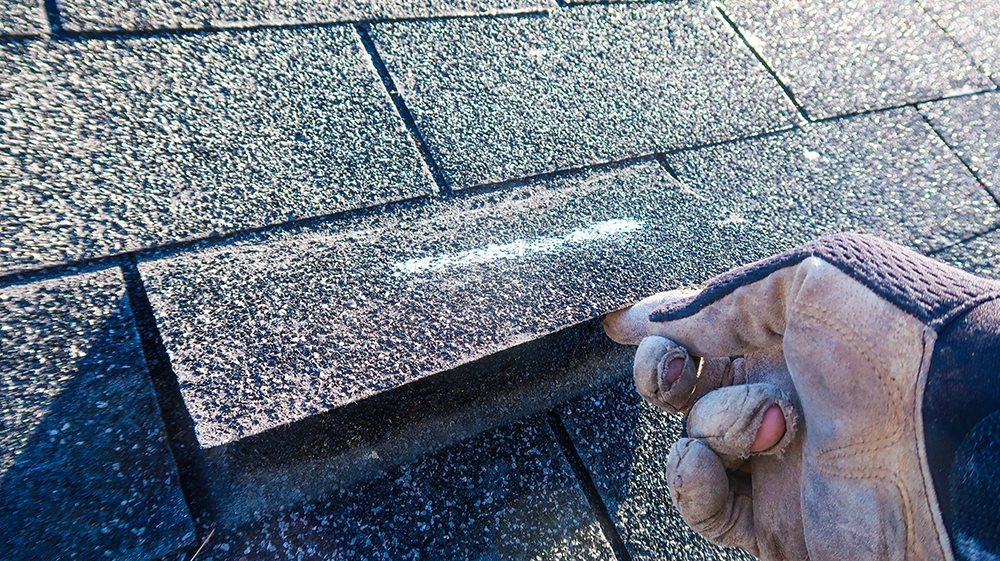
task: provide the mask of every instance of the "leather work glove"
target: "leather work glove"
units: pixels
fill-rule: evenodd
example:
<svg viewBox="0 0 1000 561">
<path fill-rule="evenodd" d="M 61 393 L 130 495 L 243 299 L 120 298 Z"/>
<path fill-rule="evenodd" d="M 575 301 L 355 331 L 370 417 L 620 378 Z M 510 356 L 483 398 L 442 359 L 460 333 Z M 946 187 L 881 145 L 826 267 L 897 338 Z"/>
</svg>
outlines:
<svg viewBox="0 0 1000 561">
<path fill-rule="evenodd" d="M 696 293 L 662 293 L 604 318 L 605 330 L 619 343 L 638 344 L 634 367 L 636 387 L 645 400 L 666 410 L 686 414 L 686 435 L 671 446 L 667 464 L 670 497 L 687 523 L 713 543 L 742 548 L 763 560 L 1000 560 L 1000 374 L 1000 284 L 942 264 L 894 244 L 864 235 L 845 234 L 820 239 L 798 249 L 725 273 Z"/>
</svg>

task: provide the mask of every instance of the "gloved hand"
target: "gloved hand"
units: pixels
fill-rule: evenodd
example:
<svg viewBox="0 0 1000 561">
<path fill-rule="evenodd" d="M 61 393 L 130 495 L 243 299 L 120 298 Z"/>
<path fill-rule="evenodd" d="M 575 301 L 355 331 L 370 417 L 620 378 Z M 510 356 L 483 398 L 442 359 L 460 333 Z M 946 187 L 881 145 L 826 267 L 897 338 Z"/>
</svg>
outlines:
<svg viewBox="0 0 1000 561">
<path fill-rule="evenodd" d="M 993 479 L 968 469 L 985 443 L 1000 442 L 1000 378 L 993 374 L 1000 365 L 1000 283 L 978 278 L 877 238 L 848 234 L 828 238 L 722 275 L 695 294 L 663 293 L 605 318 L 606 332 L 619 343 L 638 344 L 634 370 L 637 389 L 645 399 L 666 410 L 687 413 L 687 436 L 672 445 L 668 460 L 670 495 L 686 522 L 714 543 L 740 547 L 763 560 L 955 559 L 994 559 L 1000 552 L 1000 470 Z M 974 437 L 971 453 L 959 444 Z"/>
</svg>

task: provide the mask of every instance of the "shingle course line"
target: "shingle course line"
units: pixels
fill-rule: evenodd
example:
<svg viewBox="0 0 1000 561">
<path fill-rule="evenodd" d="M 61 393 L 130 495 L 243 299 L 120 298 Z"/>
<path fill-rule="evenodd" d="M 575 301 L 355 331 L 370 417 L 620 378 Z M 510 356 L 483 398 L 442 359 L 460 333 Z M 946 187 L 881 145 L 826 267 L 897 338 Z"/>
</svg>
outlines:
<svg viewBox="0 0 1000 561">
<path fill-rule="evenodd" d="M 175 251 L 179 253 L 191 249 L 227 244 L 247 236 L 252 236 L 282 229 L 294 229 L 307 227 L 327 222 L 334 222 L 354 216 L 375 212 L 382 212 L 399 206 L 427 200 L 432 195 L 425 195 L 407 199 L 387 202 L 376 205 L 346 210 L 324 215 L 315 216 L 231 231 L 221 235 L 211 235 L 183 240 L 150 247 L 103 256 L 62 263 L 55 263 L 31 269 L 18 270 L 7 274 L 0 274 L 0 288 L 16 285 L 28 284 L 40 280 L 74 274 L 91 268 L 120 267 L 123 261 L 131 258 L 138 259 L 161 252 Z"/>
<path fill-rule="evenodd" d="M 963 92 L 952 95 L 943 96 L 931 99 L 910 102 L 849 113 L 841 114 L 828 117 L 817 118 L 810 120 L 810 124 L 815 123 L 823 123 L 875 114 L 909 107 L 916 108 L 920 105 L 929 104 L 948 100 L 975 96 L 990 93 L 996 91 L 1000 88 L 991 88 L 980 90 Z"/>
<path fill-rule="evenodd" d="M 415 23 L 457 19 L 469 20 L 526 17 L 547 17 L 552 8 L 513 8 L 487 13 L 447 14 L 420 16 L 311 21 L 298 21 L 279 23 L 246 22 L 243 26 L 237 22 L 226 26 L 205 25 L 197 27 L 166 27 L 155 29 L 134 29 L 87 31 L 77 31 L 62 29 L 62 17 L 56 0 L 44 0 L 44 5 L 49 25 L 50 34 L 46 39 L 53 40 L 81 39 L 139 38 L 166 35 L 175 35 L 262 29 L 305 28 L 345 25 L 399 23 Z M 579 9 L 596 5 L 642 5 L 662 3 L 670 4 L 673 0 L 647 0 L 625 1 L 604 0 L 589 2 L 568 2 L 564 0 L 555 0 L 560 9 Z M 11 40 L 38 39 L 37 35 L 21 35 L 9 33 L 0 35 L 0 42 Z"/>
</svg>

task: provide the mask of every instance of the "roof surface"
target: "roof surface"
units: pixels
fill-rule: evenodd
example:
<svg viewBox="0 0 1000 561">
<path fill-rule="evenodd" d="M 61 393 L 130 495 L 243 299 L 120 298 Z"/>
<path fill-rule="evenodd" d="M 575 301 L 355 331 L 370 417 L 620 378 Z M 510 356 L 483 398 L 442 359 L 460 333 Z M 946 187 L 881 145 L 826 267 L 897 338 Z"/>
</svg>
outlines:
<svg viewBox="0 0 1000 561">
<path fill-rule="evenodd" d="M 663 465 L 680 423 L 645 406 L 629 385 L 630 351 L 604 341 L 595 318 L 657 291 L 702 283 L 714 275 L 827 233 L 851 230 L 880 235 L 980 274 L 1000 277 L 1000 8 L 989 0 L 711 2 L 402 1 L 0 0 L 0 519 L 0 549 L 15 559 L 188 559 L 205 543 L 197 559 L 746 559 L 742 552 L 711 546 L 683 525 L 666 494 Z"/>
</svg>

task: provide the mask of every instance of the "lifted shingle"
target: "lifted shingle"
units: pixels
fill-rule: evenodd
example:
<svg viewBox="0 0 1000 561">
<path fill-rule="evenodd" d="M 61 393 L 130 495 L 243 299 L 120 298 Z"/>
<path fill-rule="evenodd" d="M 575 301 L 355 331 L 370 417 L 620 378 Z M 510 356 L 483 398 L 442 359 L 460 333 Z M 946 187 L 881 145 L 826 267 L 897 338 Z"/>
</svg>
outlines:
<svg viewBox="0 0 1000 561">
<path fill-rule="evenodd" d="M 144 261 L 139 264 L 160 330 L 202 447 L 218 446 L 361 400 L 613 310 L 661 288 L 698 281 L 772 248 L 750 225 L 714 227 L 709 194 L 683 190 L 653 161 L 537 182 L 517 188 L 404 207 L 304 231 L 271 234 L 233 244 Z"/>
</svg>

